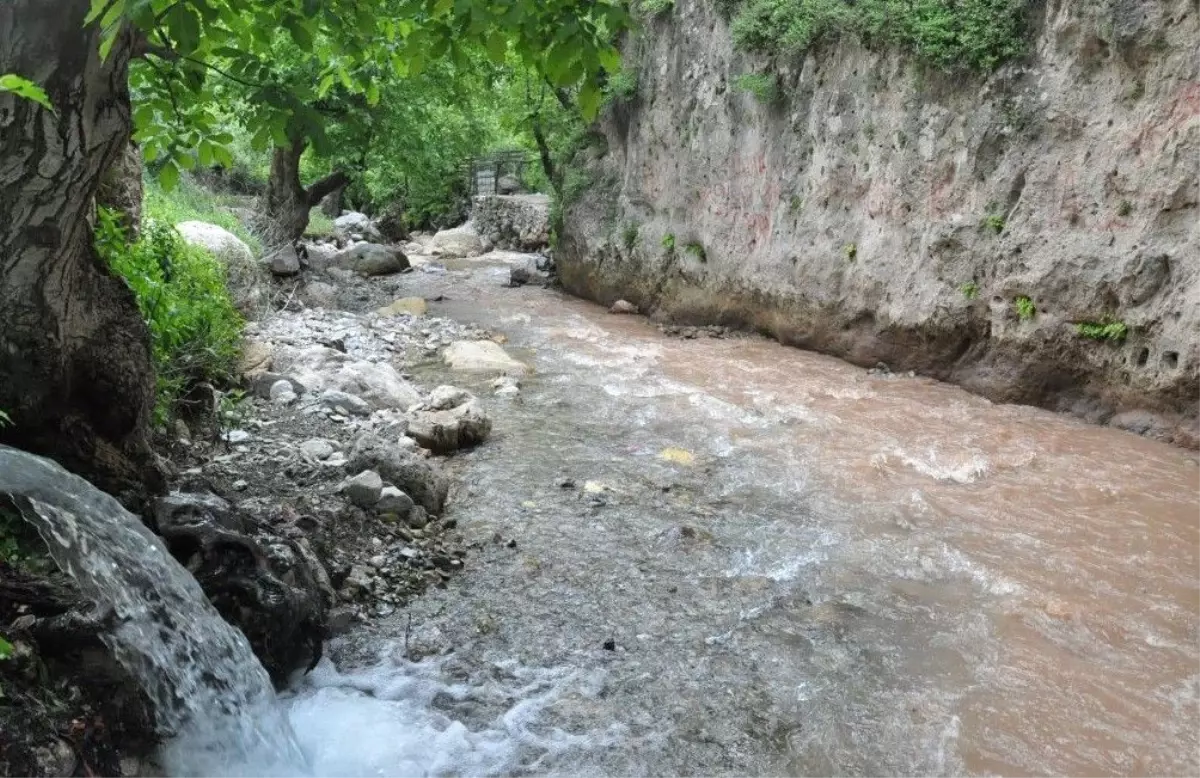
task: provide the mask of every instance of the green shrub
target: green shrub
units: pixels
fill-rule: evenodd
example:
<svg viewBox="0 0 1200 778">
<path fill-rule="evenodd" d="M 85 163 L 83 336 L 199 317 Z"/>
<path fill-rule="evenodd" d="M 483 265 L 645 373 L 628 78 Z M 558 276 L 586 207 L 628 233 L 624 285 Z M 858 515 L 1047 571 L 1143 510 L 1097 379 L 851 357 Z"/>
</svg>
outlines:
<svg viewBox="0 0 1200 778">
<path fill-rule="evenodd" d="M 1014 309 L 1020 321 L 1027 321 L 1032 319 L 1036 314 L 1036 307 L 1033 301 L 1027 296 L 1022 295 L 1014 298 Z"/>
<path fill-rule="evenodd" d="M 1024 51 L 1027 42 L 1026 13 L 1031 0 L 859 0 L 853 4 L 840 0 L 722 0 L 721 4 L 732 17 L 732 33 L 736 44 L 743 48 L 784 55 L 800 53 L 818 42 L 853 35 L 869 44 L 895 45 L 912 52 L 929 64 L 949 70 L 964 66 L 986 72 Z"/>
<path fill-rule="evenodd" d="M 960 290 L 967 300 L 973 300 L 977 298 L 979 294 L 979 286 L 973 281 L 963 284 Z"/>
<path fill-rule="evenodd" d="M 662 238 L 661 243 L 668 253 L 674 252 L 676 245 L 676 238 L 674 233 L 667 233 Z"/>
<path fill-rule="evenodd" d="M 1127 217 L 1133 213 L 1133 204 L 1127 199 L 1122 200 L 1118 208 L 1118 215 L 1122 217 Z"/>
<path fill-rule="evenodd" d="M 748 93 L 754 96 L 757 101 L 766 105 L 773 103 L 778 99 L 779 93 L 776 76 L 768 74 L 747 74 L 737 75 L 733 80 L 732 85 L 735 90 Z"/>
<path fill-rule="evenodd" d="M 984 217 L 982 224 L 985 228 L 989 229 L 998 234 L 1002 233 L 1006 225 L 1005 219 L 1002 215 L 995 213 L 991 213 Z"/>
<path fill-rule="evenodd" d="M 170 416 L 180 395 L 200 381 L 224 382 L 233 377 L 239 353 L 242 321 L 228 293 L 223 265 L 206 251 L 186 244 L 172 226 L 161 221 L 145 220 L 139 240 L 128 245 L 116 211 L 102 208 L 99 212 L 95 238 L 96 248 L 113 270 L 127 282 L 150 329 L 152 353 L 157 377 L 156 422 L 162 423 Z"/>
<path fill-rule="evenodd" d="M 305 231 L 305 235 L 320 236 L 333 236 L 335 233 L 335 227 L 334 220 L 326 215 L 319 207 L 315 207 L 310 210 L 309 223 Z"/>
<path fill-rule="evenodd" d="M 1076 323 L 1076 331 L 1082 337 L 1094 340 L 1120 343 L 1124 341 L 1128 334 L 1128 326 L 1122 321 L 1114 320 L 1109 317 L 1104 317 L 1099 321 L 1088 321 Z"/>
<path fill-rule="evenodd" d="M 610 76 L 607 85 L 608 95 L 623 100 L 631 100 L 638 92 L 638 77 L 637 72 L 623 68 Z"/>
<path fill-rule="evenodd" d="M 641 11 L 646 14 L 652 16 L 672 10 L 674 6 L 674 0 L 641 0 L 639 6 Z"/>
<path fill-rule="evenodd" d="M 849 243 L 843 246 L 843 253 L 848 262 L 854 262 L 857 257 L 857 247 L 856 243 Z"/>
<path fill-rule="evenodd" d="M 693 256 L 701 262 L 706 262 L 707 258 L 706 251 L 701 243 L 693 241 L 686 244 L 684 248 L 685 253 Z"/>
</svg>

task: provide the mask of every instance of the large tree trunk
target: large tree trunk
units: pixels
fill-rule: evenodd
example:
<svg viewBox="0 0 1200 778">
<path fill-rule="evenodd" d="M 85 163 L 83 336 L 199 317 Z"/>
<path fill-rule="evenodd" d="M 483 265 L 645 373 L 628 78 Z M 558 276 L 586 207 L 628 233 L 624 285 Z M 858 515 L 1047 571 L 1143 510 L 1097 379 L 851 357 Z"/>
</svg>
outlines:
<svg viewBox="0 0 1200 778">
<path fill-rule="evenodd" d="M 162 481 L 147 442 L 148 421 L 155 393 L 148 332 L 129 289 L 105 267 L 92 246 L 93 201 L 102 175 L 127 144 L 131 130 L 128 87 L 129 35 L 120 35 L 105 63 L 99 59 L 97 26 L 83 27 L 89 0 L 7 0 L 0 4 L 0 73 L 17 73 L 43 86 L 54 104 L 56 113 L 7 93 L 0 93 L 0 407 L 12 417 L 13 425 L 0 431 L 0 441 L 52 457 L 114 494 L 158 489 Z"/>
<path fill-rule="evenodd" d="M 290 244 L 301 238 L 309 222 L 309 212 L 328 194 L 344 187 L 348 182 L 348 177 L 342 172 L 336 172 L 316 182 L 306 189 L 301 182 L 300 169 L 300 159 L 308 143 L 302 139 L 293 141 L 289 147 L 278 147 L 274 148 L 265 204 L 266 223 L 262 225 L 265 243 L 269 246 Z"/>
</svg>

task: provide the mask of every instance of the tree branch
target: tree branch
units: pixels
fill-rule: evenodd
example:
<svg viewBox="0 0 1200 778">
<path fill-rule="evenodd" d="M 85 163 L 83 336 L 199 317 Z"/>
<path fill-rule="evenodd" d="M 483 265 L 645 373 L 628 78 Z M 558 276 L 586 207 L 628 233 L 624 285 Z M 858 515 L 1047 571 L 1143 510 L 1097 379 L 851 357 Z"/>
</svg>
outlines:
<svg viewBox="0 0 1200 778">
<path fill-rule="evenodd" d="M 350 182 L 349 176 L 344 171 L 337 171 L 315 182 L 304 191 L 309 207 L 315 207 L 327 195 L 346 185 Z"/>
</svg>

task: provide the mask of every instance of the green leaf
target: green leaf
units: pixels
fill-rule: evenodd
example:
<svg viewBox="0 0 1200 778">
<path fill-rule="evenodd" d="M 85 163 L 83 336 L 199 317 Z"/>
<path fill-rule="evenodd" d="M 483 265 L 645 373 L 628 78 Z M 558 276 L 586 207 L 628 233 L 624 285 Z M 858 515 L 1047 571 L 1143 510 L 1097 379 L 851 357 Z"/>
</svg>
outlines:
<svg viewBox="0 0 1200 778">
<path fill-rule="evenodd" d="M 31 101 L 54 113 L 55 110 L 46 93 L 40 86 L 25 78 L 12 74 L 0 75 L 0 91 L 6 91 Z"/>
<path fill-rule="evenodd" d="M 165 191 L 171 191 L 175 189 L 180 177 L 180 171 L 173 160 L 169 160 L 159 171 L 159 181 Z"/>
<path fill-rule="evenodd" d="M 598 113 L 602 95 L 600 89 L 593 83 L 589 81 L 582 86 L 579 91 L 578 99 L 581 111 L 585 120 L 590 121 L 594 120 Z"/>
</svg>

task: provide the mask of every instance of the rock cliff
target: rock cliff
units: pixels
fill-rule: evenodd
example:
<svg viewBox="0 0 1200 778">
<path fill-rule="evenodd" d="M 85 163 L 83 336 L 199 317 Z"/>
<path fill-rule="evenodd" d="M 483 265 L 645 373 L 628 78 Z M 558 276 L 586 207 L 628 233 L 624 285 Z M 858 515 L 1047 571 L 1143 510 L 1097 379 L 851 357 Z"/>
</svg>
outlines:
<svg viewBox="0 0 1200 778">
<path fill-rule="evenodd" d="M 1195 447 L 1200 376 L 1200 82 L 1196 81 L 1200 19 L 1193 0 L 1033 3 L 1028 55 L 987 75 L 946 75 L 894 50 L 872 50 L 851 39 L 822 45 L 792 59 L 768 59 L 734 49 L 726 19 L 711 0 L 679 0 L 626 45 L 627 63 L 638 73 L 637 88 L 609 105 L 568 173 L 557 264 L 567 290 L 606 304 L 625 297 L 662 320 L 744 326 L 867 366 L 879 362 L 961 384 L 996 401 L 1035 404 Z M 746 73 L 769 73 L 777 90 L 744 90 Z"/>
</svg>

